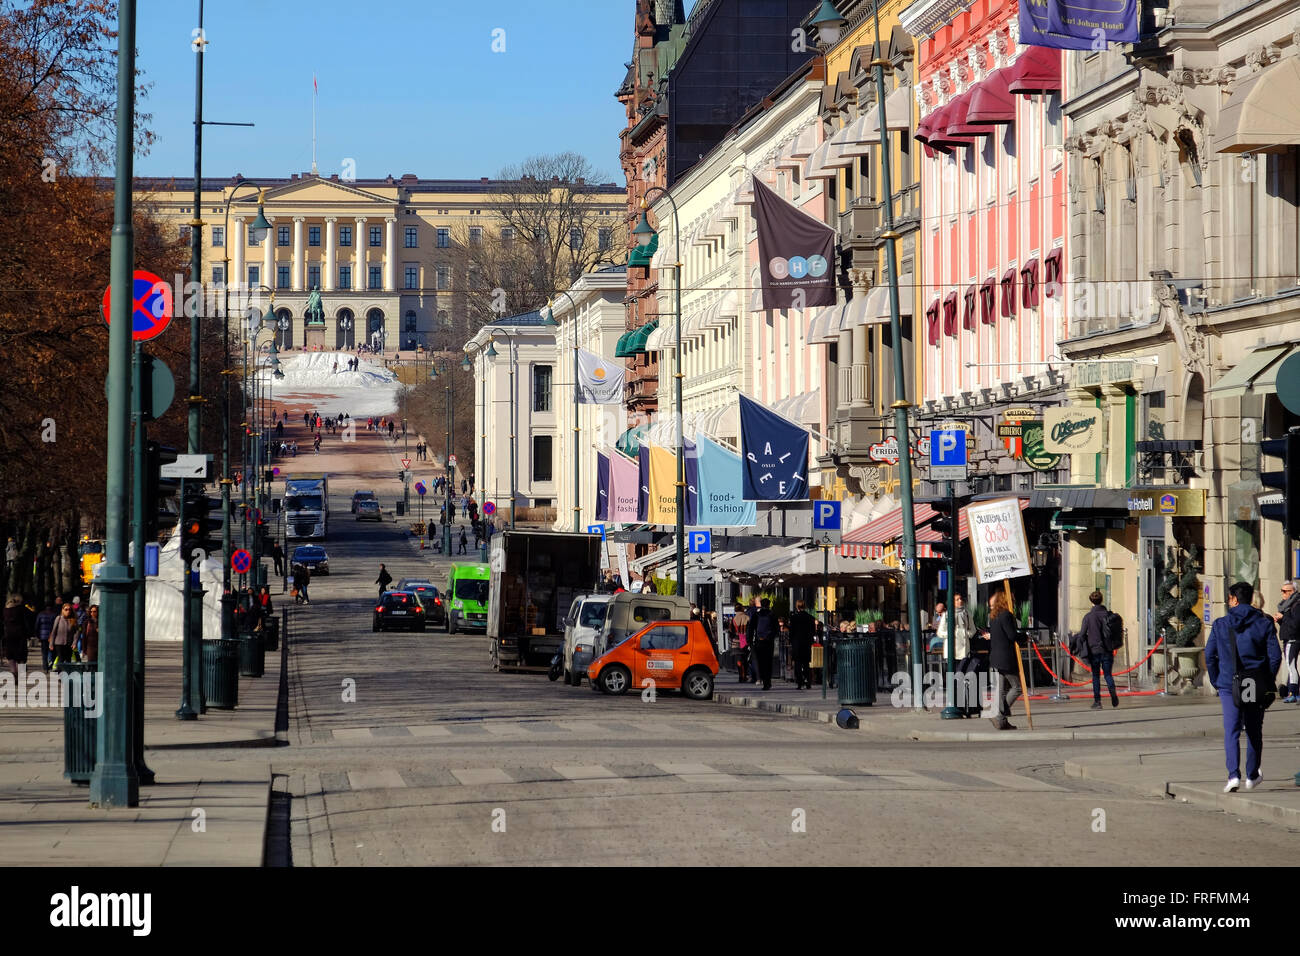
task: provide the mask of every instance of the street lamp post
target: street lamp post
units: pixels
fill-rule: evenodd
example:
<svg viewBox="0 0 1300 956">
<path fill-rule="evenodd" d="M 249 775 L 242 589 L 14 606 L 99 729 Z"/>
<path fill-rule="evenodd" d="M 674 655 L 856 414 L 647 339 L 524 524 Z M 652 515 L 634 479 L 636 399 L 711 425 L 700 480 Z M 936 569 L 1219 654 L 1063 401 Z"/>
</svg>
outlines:
<svg viewBox="0 0 1300 956">
<path fill-rule="evenodd" d="M 899 235 L 894 228 L 892 181 L 892 153 L 886 114 L 884 68 L 893 65 L 879 55 L 871 62 L 875 79 L 881 154 L 881 177 L 884 229 L 879 236 L 886 241 L 886 255 L 895 399 L 891 406 L 894 411 L 896 438 L 900 452 L 898 462 L 904 537 L 904 564 L 909 612 L 910 644 L 913 662 L 912 672 L 913 699 L 917 709 L 923 708 L 923 696 L 920 692 L 924 662 L 920 630 L 920 601 L 916 562 L 916 535 L 912 483 L 908 414 L 911 404 L 907 398 L 902 342 L 898 285 L 897 242 Z M 822 42 L 828 46 L 838 42 L 840 30 L 846 21 L 829 0 L 825 0 L 811 24 L 818 28 Z M 877 4 L 872 9 L 876 37 L 875 50 L 880 51 L 880 31 Z"/>
<path fill-rule="evenodd" d="M 673 214 L 676 251 L 674 268 L 675 328 L 675 406 L 674 413 L 677 449 L 676 512 L 676 567 L 677 573 L 676 592 L 678 596 L 685 596 L 685 526 L 684 521 L 686 504 L 685 456 L 683 423 L 681 309 L 682 266 L 678 209 L 672 195 L 663 187 L 652 187 L 641 200 L 642 218 L 632 233 L 643 248 L 650 243 L 656 233 L 649 225 L 646 212 L 650 195 L 657 192 L 669 201 Z"/>
<path fill-rule="evenodd" d="M 574 416 L 573 433 L 573 529 L 576 533 L 582 530 L 580 496 L 581 433 L 579 417 L 581 391 L 579 379 L 579 316 L 576 304 L 568 292 L 560 289 L 555 295 L 563 295 L 568 301 L 573 313 L 573 412 Z M 547 325 L 554 327 L 559 326 L 554 317 L 553 300 L 548 305 Z"/>
</svg>

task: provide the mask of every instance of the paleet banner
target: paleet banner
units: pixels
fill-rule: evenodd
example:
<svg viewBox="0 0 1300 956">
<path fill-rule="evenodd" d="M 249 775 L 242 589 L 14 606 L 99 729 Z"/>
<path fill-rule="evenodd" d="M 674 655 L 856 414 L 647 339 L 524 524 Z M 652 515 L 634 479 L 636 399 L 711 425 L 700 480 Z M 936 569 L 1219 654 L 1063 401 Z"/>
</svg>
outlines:
<svg viewBox="0 0 1300 956">
<path fill-rule="evenodd" d="M 623 401 L 625 366 L 607 361 L 600 356 L 584 349 L 578 349 L 578 374 L 579 378 L 578 403 L 583 404 L 612 405 L 621 405 Z"/>
<path fill-rule="evenodd" d="M 597 452 L 597 492 L 595 508 L 595 517 L 597 521 L 609 521 L 609 502 L 610 460 L 605 454 Z"/>
<path fill-rule="evenodd" d="M 743 486 L 743 497 L 748 500 L 779 501 L 808 500 L 808 460 L 810 437 L 808 431 L 741 394 L 739 416 L 740 422 Z"/>
<path fill-rule="evenodd" d="M 1019 43 L 1061 49 L 1099 51 L 1107 49 L 1107 43 L 1132 43 L 1138 39 L 1137 0 L 1021 0 L 1019 11 Z"/>
<path fill-rule="evenodd" d="M 753 209 L 756 222 L 762 293 L 763 309 L 802 309 L 818 306 L 830 306 L 836 304 L 835 275 L 835 231 L 792 205 L 755 179 L 753 185 L 755 201 Z"/>
</svg>

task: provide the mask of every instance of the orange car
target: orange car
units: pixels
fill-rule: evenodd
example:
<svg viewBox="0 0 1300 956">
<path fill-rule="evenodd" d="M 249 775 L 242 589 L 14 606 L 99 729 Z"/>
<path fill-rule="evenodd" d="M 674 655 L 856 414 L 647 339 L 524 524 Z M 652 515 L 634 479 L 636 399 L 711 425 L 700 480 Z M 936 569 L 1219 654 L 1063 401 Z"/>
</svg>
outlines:
<svg viewBox="0 0 1300 956">
<path fill-rule="evenodd" d="M 631 687 L 651 686 L 644 682 L 651 679 L 657 689 L 679 689 L 689 698 L 706 701 L 712 697 L 718 661 L 704 626 L 698 621 L 657 621 L 640 630 L 591 662 L 587 671 L 593 689 L 609 694 L 621 695 Z"/>
</svg>

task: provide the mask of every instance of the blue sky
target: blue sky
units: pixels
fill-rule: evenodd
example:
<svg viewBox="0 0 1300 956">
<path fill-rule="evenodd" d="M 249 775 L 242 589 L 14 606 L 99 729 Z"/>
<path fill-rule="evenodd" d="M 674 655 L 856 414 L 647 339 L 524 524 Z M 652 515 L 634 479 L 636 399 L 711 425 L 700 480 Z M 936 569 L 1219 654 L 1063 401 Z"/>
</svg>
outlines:
<svg viewBox="0 0 1300 956">
<path fill-rule="evenodd" d="M 317 161 L 322 176 L 340 172 L 344 158 L 353 158 L 359 179 L 412 173 L 425 178 L 476 178 L 496 175 L 502 167 L 535 154 L 571 150 L 586 156 L 607 181 L 623 182 L 618 161 L 618 134 L 624 124 L 624 109 L 614 98 L 631 54 L 634 0 L 347 0 L 205 0 L 204 116 L 208 120 L 256 123 L 254 128 L 205 126 L 203 153 L 204 176 L 284 176 L 312 168 L 312 75 L 318 76 Z M 190 39 L 198 18 L 198 0 L 140 0 L 138 11 L 138 66 L 152 87 L 141 109 L 154 115 L 150 125 L 158 138 L 147 156 L 136 158 L 137 176 L 192 176 L 195 61 Z M 504 30 L 505 52 L 493 52 L 494 30 Z"/>
</svg>

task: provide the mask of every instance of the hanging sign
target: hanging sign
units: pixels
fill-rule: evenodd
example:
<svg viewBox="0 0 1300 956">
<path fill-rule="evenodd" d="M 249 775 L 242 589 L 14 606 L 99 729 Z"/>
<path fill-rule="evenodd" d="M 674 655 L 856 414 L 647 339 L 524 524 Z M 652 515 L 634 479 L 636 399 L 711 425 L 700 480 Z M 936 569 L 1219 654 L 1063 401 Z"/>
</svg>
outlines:
<svg viewBox="0 0 1300 956">
<path fill-rule="evenodd" d="M 1045 451 L 1060 454 L 1096 454 L 1102 451 L 1102 433 L 1101 410 L 1094 406 L 1059 406 L 1045 409 L 1043 418 Z"/>
</svg>

